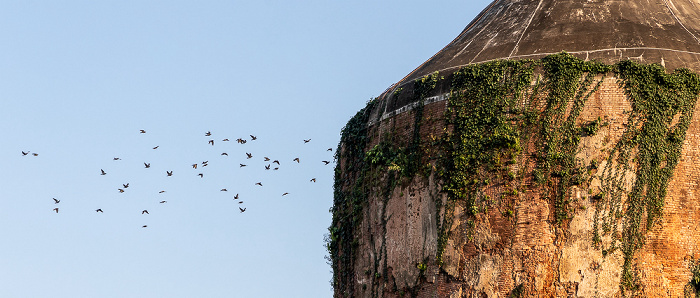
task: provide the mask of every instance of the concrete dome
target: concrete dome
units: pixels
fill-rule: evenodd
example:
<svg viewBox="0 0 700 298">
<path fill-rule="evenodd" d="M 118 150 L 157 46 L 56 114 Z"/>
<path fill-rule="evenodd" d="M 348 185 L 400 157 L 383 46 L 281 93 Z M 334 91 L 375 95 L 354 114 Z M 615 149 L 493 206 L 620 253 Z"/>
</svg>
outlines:
<svg viewBox="0 0 700 298">
<path fill-rule="evenodd" d="M 629 59 L 644 63 L 659 63 L 671 71 L 677 68 L 688 68 L 697 72 L 700 68 L 700 0 L 585 0 L 495 0 L 487 7 L 449 44 L 397 83 L 386 91 L 392 91 L 416 79 L 436 71 L 452 72 L 466 65 L 499 59 L 537 59 L 548 55 L 565 51 L 582 59 L 599 61 L 611 64 L 621 60 Z"/>
</svg>

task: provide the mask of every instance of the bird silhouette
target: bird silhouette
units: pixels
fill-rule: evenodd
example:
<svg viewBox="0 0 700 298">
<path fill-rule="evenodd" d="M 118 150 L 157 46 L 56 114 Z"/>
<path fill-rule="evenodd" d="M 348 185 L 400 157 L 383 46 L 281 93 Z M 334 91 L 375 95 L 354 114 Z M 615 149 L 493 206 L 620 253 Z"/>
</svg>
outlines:
<svg viewBox="0 0 700 298">
<path fill-rule="evenodd" d="M 306 139 L 305 138 L 304 143 L 306 143 L 310 142 L 311 139 Z"/>
<path fill-rule="evenodd" d="M 147 226 L 148 225 L 143 225 L 142 228 L 146 228 Z"/>
<path fill-rule="evenodd" d="M 249 159 L 253 157 L 251 153 L 246 153 L 247 159 Z"/>
<path fill-rule="evenodd" d="M 32 153 L 33 156 L 37 156 L 40 154 L 36 153 Z"/>
<path fill-rule="evenodd" d="M 275 167 L 275 168 L 272 169 L 274 170 L 279 170 L 279 167 Z"/>
<path fill-rule="evenodd" d="M 142 214 L 148 214 L 150 213 L 146 210 L 144 210 L 143 209 Z"/>
<path fill-rule="evenodd" d="M 280 162 L 277 160 L 275 160 L 271 163 L 278 163 L 276 164 L 280 165 Z"/>
<path fill-rule="evenodd" d="M 128 188 L 129 187 L 129 183 L 125 183 L 127 184 L 123 184 L 124 189 L 125 188 Z"/>
<path fill-rule="evenodd" d="M 229 155 L 225 152 L 224 152 L 220 154 L 223 156 L 225 156 L 223 155 L 227 156 Z"/>
<path fill-rule="evenodd" d="M 242 201 L 237 202 L 240 204 L 241 204 L 244 202 Z"/>
<path fill-rule="evenodd" d="M 125 190 L 120 188 L 117 190 L 121 193 L 124 193 L 125 191 Z"/>
<path fill-rule="evenodd" d="M 239 198 L 239 194 L 238 193 L 234 196 L 234 200 L 240 199 Z"/>
<path fill-rule="evenodd" d="M 204 161 L 203 163 L 202 161 L 202 166 L 208 166 L 208 161 Z"/>
<path fill-rule="evenodd" d="M 326 165 L 328 165 L 330 162 L 331 161 L 321 161 Z"/>
<path fill-rule="evenodd" d="M 224 188 L 219 191 L 228 191 L 226 190 L 228 189 Z"/>
<path fill-rule="evenodd" d="M 158 146 L 156 146 L 151 149 L 155 149 L 154 150 L 160 147 Z"/>
<path fill-rule="evenodd" d="M 56 204 L 60 203 L 60 200 L 58 200 L 54 198 L 53 199 L 55 203 Z"/>
<path fill-rule="evenodd" d="M 254 184 L 256 185 L 263 186 L 261 182 L 257 182 L 257 183 Z"/>
<path fill-rule="evenodd" d="M 266 157 L 264 157 L 264 161 L 270 161 L 270 158 Z"/>
<path fill-rule="evenodd" d="M 269 164 L 265 166 L 265 170 L 269 170 L 271 166 L 271 164 L 270 166 Z"/>
<path fill-rule="evenodd" d="M 164 200 L 159 202 L 160 203 L 163 204 L 161 203 L 166 203 L 168 202 Z"/>
<path fill-rule="evenodd" d="M 242 164 L 240 164 L 240 167 L 244 167 L 248 165 Z"/>
<path fill-rule="evenodd" d="M 297 157 L 298 158 L 294 158 L 293 161 L 296 161 L 298 164 L 300 161 L 301 160 Z"/>
<path fill-rule="evenodd" d="M 316 182 L 316 178 L 313 178 L 309 181 L 312 182 Z"/>
<path fill-rule="evenodd" d="M 101 175 L 106 175 L 106 173 L 102 168 L 101 171 Z"/>
<path fill-rule="evenodd" d="M 165 193 L 166 191 L 165 190 L 161 190 L 160 192 L 159 190 L 159 194 Z"/>
<path fill-rule="evenodd" d="M 141 128 L 140 133 L 146 133 L 146 131 L 142 129 Z"/>
<path fill-rule="evenodd" d="M 196 164 L 192 164 L 192 167 L 195 169 L 197 169 L 198 164 L 194 163 Z"/>
<path fill-rule="evenodd" d="M 211 132 L 209 131 L 208 130 L 205 134 L 205 136 L 211 136 Z"/>
<path fill-rule="evenodd" d="M 214 146 L 214 140 L 212 139 L 213 140 L 210 140 L 207 142 L 213 146 Z"/>
<path fill-rule="evenodd" d="M 228 140 L 230 139 L 226 138 L 221 141 L 230 141 Z"/>
<path fill-rule="evenodd" d="M 145 169 L 146 168 L 150 168 L 150 163 L 146 163 L 144 162 Z"/>
<path fill-rule="evenodd" d="M 245 212 L 247 208 L 243 208 L 239 207 L 241 213 Z"/>
<path fill-rule="evenodd" d="M 101 209 L 97 209 L 94 211 L 98 212 L 103 213 L 103 210 Z"/>
<path fill-rule="evenodd" d="M 250 135 L 252 141 L 253 139 L 253 141 L 258 139 L 257 138 L 257 137 L 253 135 Z"/>
<path fill-rule="evenodd" d="M 172 176 L 173 175 L 173 171 L 166 171 L 167 176 Z"/>
<path fill-rule="evenodd" d="M 120 160 L 122 159 L 118 157 L 114 157 L 113 160 L 118 161 L 116 160 Z"/>
<path fill-rule="evenodd" d="M 59 208 L 57 207 L 52 210 L 55 211 L 57 214 L 59 212 Z"/>
<path fill-rule="evenodd" d="M 199 178 L 203 178 L 203 173 L 202 173 L 197 174 L 201 177 Z"/>
<path fill-rule="evenodd" d="M 27 152 L 22 151 L 22 155 L 25 156 L 29 154 L 30 152 L 29 151 Z"/>
<path fill-rule="evenodd" d="M 284 196 L 285 196 L 289 194 L 290 193 L 286 192 L 281 195 Z"/>
<path fill-rule="evenodd" d="M 332 151 L 333 149 L 332 148 L 328 148 L 327 151 Z"/>
</svg>

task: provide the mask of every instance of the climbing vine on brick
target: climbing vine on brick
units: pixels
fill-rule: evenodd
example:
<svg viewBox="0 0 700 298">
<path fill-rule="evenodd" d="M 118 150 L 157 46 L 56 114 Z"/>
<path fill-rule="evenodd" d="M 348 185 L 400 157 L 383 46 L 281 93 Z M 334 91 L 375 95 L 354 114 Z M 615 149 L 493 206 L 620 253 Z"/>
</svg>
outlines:
<svg viewBox="0 0 700 298">
<path fill-rule="evenodd" d="M 662 67 L 625 61 L 612 65 L 580 60 L 564 52 L 538 60 L 496 61 L 467 66 L 451 74 L 449 82 L 439 82 L 444 79 L 435 73 L 414 81 L 410 102 L 415 103 L 412 112 L 415 119 L 407 138 L 401 140 L 390 132 L 375 146 L 369 147 L 368 126 L 369 116 L 378 106 L 378 100 L 372 101 L 347 123 L 341 134 L 341 142 L 336 153 L 338 161 L 335 175 L 333 217 L 327 244 L 334 273 L 333 283 L 336 290 L 353 294 L 353 273 L 358 244 L 355 234 L 371 191 L 387 199 L 400 180 L 409 181 L 418 175 L 434 173 L 448 201 L 433 198 L 437 207 L 436 222 L 438 232 L 436 264 L 441 264 L 453 223 L 454 207 L 461 206 L 469 218 L 496 207 L 505 219 L 517 217 L 514 204 L 525 192 L 533 191 L 551 204 L 556 225 L 565 225 L 572 216 L 571 188 L 590 189 L 594 169 L 599 169 L 601 188 L 589 191 L 596 206 L 593 241 L 605 255 L 620 249 L 625 257 L 620 285 L 623 292 L 636 290 L 636 278 L 633 267 L 633 255 L 644 243 L 645 231 L 654 225 L 662 213 L 669 181 L 680 158 L 682 147 L 700 89 L 700 78 L 684 69 L 667 75 Z M 611 75 L 618 78 L 632 106 L 621 138 L 608 153 L 606 161 L 594 160 L 586 164 L 577 157 L 582 139 L 596 135 L 607 123 L 600 119 L 582 121 L 581 114 L 588 100 L 599 88 L 605 78 Z M 445 134 L 429 141 L 421 133 L 424 101 L 438 84 L 451 86 L 444 118 Z M 375 264 L 374 275 L 377 279 L 387 272 L 376 272 L 380 266 Z M 424 272 L 431 265 L 421 263 Z"/>
<path fill-rule="evenodd" d="M 601 243 L 600 236 L 610 236 L 610 243 L 603 250 L 607 253 L 620 248 L 624 255 L 623 273 L 621 285 L 622 290 L 633 291 L 637 289 L 632 264 L 634 253 L 644 245 L 644 233 L 653 226 L 662 214 L 668 184 L 679 161 L 686 132 L 692 119 L 696 100 L 700 91 L 700 79 L 695 73 L 682 69 L 668 75 L 661 66 L 636 64 L 629 61 L 617 63 L 616 68 L 632 106 L 623 135 L 610 153 L 602 174 L 602 190 L 596 220 L 601 226 L 600 231 L 596 225 L 595 243 Z M 630 174 L 635 178 L 628 186 Z"/>
</svg>

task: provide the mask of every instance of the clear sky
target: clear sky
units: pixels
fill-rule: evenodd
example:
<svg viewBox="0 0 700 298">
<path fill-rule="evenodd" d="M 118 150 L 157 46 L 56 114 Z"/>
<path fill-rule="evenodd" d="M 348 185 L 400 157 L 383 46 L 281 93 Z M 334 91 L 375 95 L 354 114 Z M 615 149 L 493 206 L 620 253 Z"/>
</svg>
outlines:
<svg viewBox="0 0 700 298">
<path fill-rule="evenodd" d="M 366 103 L 449 43 L 491 1 L 309 1 L 128 1 L 7 1 L 0 6 L 0 285 L 0 297 L 331 297 L 330 272 L 323 240 L 331 221 L 333 158 L 342 126 Z"/>
</svg>

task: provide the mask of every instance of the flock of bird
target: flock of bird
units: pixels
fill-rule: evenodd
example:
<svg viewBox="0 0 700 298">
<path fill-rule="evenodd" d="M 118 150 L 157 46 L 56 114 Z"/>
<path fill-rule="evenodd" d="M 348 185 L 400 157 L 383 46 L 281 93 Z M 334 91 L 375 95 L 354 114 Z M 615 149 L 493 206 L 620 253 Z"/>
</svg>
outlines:
<svg viewBox="0 0 700 298">
<path fill-rule="evenodd" d="M 280 160 L 270 158 L 266 156 L 262 160 L 268 165 L 264 165 L 264 170 L 279 170 Z M 191 164 L 191 168 L 196 169 L 209 166 L 209 161 L 207 160 L 200 163 Z M 119 193 L 125 193 L 131 184 L 124 182 L 121 186 L 116 188 Z M 214 139 L 211 139 L 212 135 L 211 131 L 207 131 L 203 136 L 211 138 L 206 143 L 214 147 L 215 143 Z M 233 196 L 233 200 L 240 204 L 244 203 L 238 192 Z M 26 156 L 30 155 L 36 157 L 40 154 L 27 151 L 21 151 L 22 156 Z M 243 138 L 239 138 L 235 140 L 239 144 L 246 144 L 249 140 Z M 165 174 L 168 178 L 174 175 L 174 170 L 166 170 Z M 248 209 L 242 205 L 239 205 L 238 209 L 241 214 Z M 102 177 L 108 175 L 108 172 L 102 168 L 99 173 Z M 245 152 L 247 160 L 253 159 L 253 153 Z M 59 205 L 62 201 L 53 197 L 53 205 Z M 145 161 L 143 164 L 145 169 L 151 168 L 151 163 Z M 140 211 L 142 215 L 149 215 L 150 213 L 146 208 Z M 254 141 L 258 139 L 256 135 L 250 135 L 249 141 Z M 301 163 L 300 157 L 295 157 L 291 162 Z M 93 210 L 98 213 L 105 213 L 101 207 Z M 59 207 L 55 206 L 52 210 L 57 214 L 59 213 Z M 326 160 L 321 161 L 325 165 L 329 165 L 332 161 Z M 263 187 L 262 182 L 256 182 L 254 186 Z M 240 168 L 247 167 L 247 164 L 242 163 L 238 164 Z M 311 139 L 303 139 L 304 144 L 310 143 Z M 112 161 L 121 161 L 120 157 L 114 157 Z M 317 179 L 313 177 L 308 182 L 315 183 Z M 228 188 L 221 188 L 220 192 L 228 192 Z M 141 129 L 138 133 L 142 134 L 146 134 L 146 130 Z M 229 138 L 223 138 L 221 142 L 229 142 Z M 203 178 L 205 173 L 198 173 L 197 176 Z M 160 200 L 159 203 L 164 204 L 168 202 L 165 200 Z M 280 196 L 286 196 L 291 193 L 285 192 Z M 228 153 L 224 152 L 220 156 L 228 156 Z M 151 149 L 156 150 L 161 146 L 156 146 Z M 326 151 L 332 152 L 333 148 L 328 148 Z M 161 190 L 157 193 L 161 194 L 167 191 Z M 149 226 L 145 224 L 141 228 L 146 228 Z"/>
</svg>

